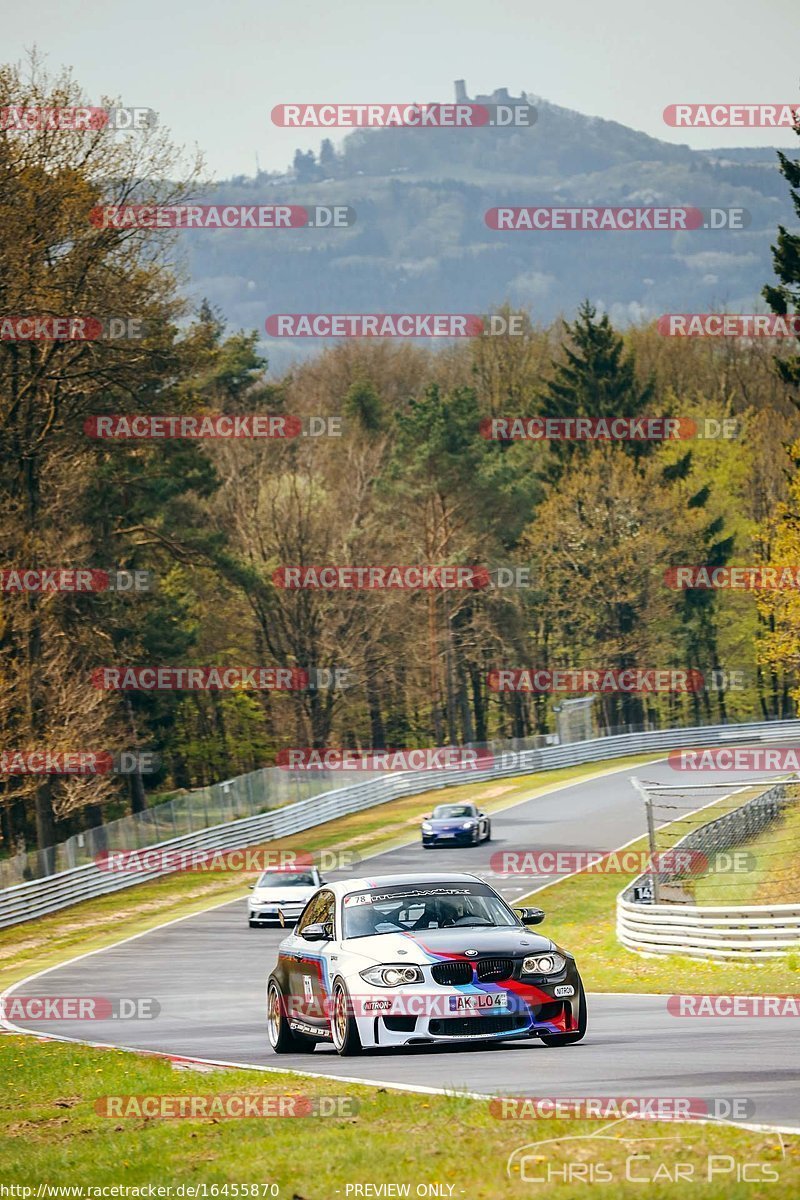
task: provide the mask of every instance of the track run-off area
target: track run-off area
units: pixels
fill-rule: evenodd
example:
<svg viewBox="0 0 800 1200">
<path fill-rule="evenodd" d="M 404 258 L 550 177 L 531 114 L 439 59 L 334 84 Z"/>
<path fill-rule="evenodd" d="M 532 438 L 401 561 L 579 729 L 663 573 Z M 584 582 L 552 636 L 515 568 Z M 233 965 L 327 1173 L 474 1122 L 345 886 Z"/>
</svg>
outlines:
<svg viewBox="0 0 800 1200">
<path fill-rule="evenodd" d="M 345 1081 L 431 1092 L 460 1092 L 475 1095 L 719 1097 L 750 1102 L 749 1124 L 800 1132 L 800 1039 L 792 1020 L 727 1018 L 679 1019 L 667 1012 L 667 995 L 589 993 L 589 1030 L 583 1043 L 550 1049 L 536 1040 L 460 1046 L 411 1047 L 340 1059 L 329 1044 L 319 1046 L 310 1054 L 274 1056 L 266 1038 L 265 985 L 284 931 L 248 928 L 246 891 L 242 897 L 195 915 L 178 919 L 25 979 L 7 990 L 6 996 L 150 997 L 158 1002 L 158 1016 L 153 1020 L 15 1021 L 17 1030 L 234 1066 L 298 1071 Z M 630 782 L 634 775 L 674 784 L 675 771 L 664 761 L 619 769 L 558 787 L 492 814 L 492 841 L 473 847 L 424 850 L 418 841 L 366 859 L 355 874 L 371 876 L 402 872 L 473 871 L 488 880 L 511 902 L 554 880 L 550 877 L 501 877 L 491 870 L 490 857 L 503 849 L 574 850 L 620 848 L 645 833 L 643 803 Z M 730 779 L 732 791 L 758 776 L 714 771 L 714 782 Z M 547 919 L 536 931 L 559 941 L 558 926 Z M 747 971 L 743 969 L 740 993 L 748 994 Z M 330 872 L 329 878 L 346 878 L 345 872 Z"/>
</svg>

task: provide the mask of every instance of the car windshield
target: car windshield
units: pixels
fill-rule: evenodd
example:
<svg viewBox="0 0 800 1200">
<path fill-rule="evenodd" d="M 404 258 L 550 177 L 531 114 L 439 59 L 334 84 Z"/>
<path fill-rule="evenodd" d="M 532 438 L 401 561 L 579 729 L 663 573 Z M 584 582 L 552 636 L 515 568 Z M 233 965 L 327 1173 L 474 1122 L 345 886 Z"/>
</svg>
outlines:
<svg viewBox="0 0 800 1200">
<path fill-rule="evenodd" d="M 497 927 L 506 928 L 520 924 L 517 918 L 499 897 L 485 884 L 435 884 L 426 885 L 398 885 L 381 890 L 353 893 L 343 898 L 344 938 L 355 938 L 402 932 L 413 933 L 446 928 Z"/>
<path fill-rule="evenodd" d="M 270 888 L 313 887 L 317 885 L 313 875 L 307 872 L 264 872 L 258 881 L 257 888 Z"/>
<path fill-rule="evenodd" d="M 476 811 L 472 805 L 465 805 L 447 804 L 437 806 L 434 810 L 432 815 L 434 819 L 470 818 L 476 816 Z"/>
</svg>

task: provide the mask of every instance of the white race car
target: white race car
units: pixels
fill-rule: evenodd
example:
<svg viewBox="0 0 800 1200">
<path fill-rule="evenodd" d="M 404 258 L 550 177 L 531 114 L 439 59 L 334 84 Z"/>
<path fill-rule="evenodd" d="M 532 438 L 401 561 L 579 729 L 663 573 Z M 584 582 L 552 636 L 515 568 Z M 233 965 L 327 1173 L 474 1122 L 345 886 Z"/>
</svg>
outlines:
<svg viewBox="0 0 800 1200">
<path fill-rule="evenodd" d="M 294 924 L 302 912 L 308 900 L 324 882 L 317 867 L 309 867 L 301 870 L 268 870 L 263 873 L 255 885 L 251 885 L 253 894 L 248 899 L 248 921 L 251 928 L 270 923 Z M 283 913 L 284 922 L 280 921 Z"/>
<path fill-rule="evenodd" d="M 340 1055 L 351 1055 L 368 1048 L 496 1039 L 536 1037 L 551 1047 L 580 1041 L 586 1033 L 586 998 L 573 957 L 547 938 L 531 933 L 526 926 L 540 923 L 545 914 L 537 908 L 512 909 L 490 885 L 472 873 L 380 876 L 326 884 L 308 902 L 293 933 L 280 944 L 278 961 L 267 982 L 268 1038 L 277 1054 L 312 1050 L 318 1042 L 331 1042 Z"/>
</svg>

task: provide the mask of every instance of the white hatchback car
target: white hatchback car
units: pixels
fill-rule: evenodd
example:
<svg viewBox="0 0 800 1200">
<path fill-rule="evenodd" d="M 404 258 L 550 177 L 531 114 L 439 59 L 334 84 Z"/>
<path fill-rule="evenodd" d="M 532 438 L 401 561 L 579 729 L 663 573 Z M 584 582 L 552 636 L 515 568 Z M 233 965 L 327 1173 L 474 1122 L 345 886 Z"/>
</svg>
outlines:
<svg viewBox="0 0 800 1200">
<path fill-rule="evenodd" d="M 251 886 L 253 894 L 248 898 L 248 923 L 251 928 L 267 924 L 282 924 L 281 913 L 287 925 L 294 925 L 309 899 L 324 882 L 317 867 L 308 867 L 301 870 L 284 871 L 274 870 L 265 871 L 256 883 Z"/>
</svg>

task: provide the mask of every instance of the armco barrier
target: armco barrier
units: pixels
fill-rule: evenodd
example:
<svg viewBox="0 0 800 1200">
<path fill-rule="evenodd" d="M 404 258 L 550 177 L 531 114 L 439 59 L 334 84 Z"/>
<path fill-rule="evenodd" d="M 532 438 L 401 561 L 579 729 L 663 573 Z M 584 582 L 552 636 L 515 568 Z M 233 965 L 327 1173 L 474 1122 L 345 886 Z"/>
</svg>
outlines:
<svg viewBox="0 0 800 1200">
<path fill-rule="evenodd" d="M 680 903 L 646 903 L 632 901 L 634 887 L 648 876 L 642 875 L 620 893 L 617 899 L 617 938 L 627 949 L 644 954 L 676 954 L 706 960 L 729 961 L 782 957 L 794 951 L 800 952 L 800 904 L 699 906 Z M 707 822 L 674 844 L 672 850 L 691 849 L 710 854 L 740 845 L 770 826 L 788 803 L 785 784 L 778 784 L 743 802 L 741 806 Z M 659 871 L 659 878 L 666 882 L 668 875 Z"/>
<path fill-rule="evenodd" d="M 710 746 L 735 740 L 775 740 L 800 737 L 800 720 L 791 720 L 632 733 L 543 748 L 517 750 L 519 743 L 508 743 L 505 758 L 500 744 L 493 747 L 498 761 L 481 770 L 403 772 L 373 776 L 359 783 L 337 788 L 258 815 L 220 824 L 159 843 L 160 849 L 238 849 L 296 833 L 337 818 L 401 797 L 442 787 L 601 761 L 605 759 L 678 747 Z M 0 890 L 0 927 L 10 926 L 97 896 L 110 893 L 168 873 L 162 869 L 126 875 L 101 870 L 94 862 Z"/>
<path fill-rule="evenodd" d="M 617 902 L 617 937 L 627 949 L 646 954 L 670 954 L 723 961 L 782 957 L 792 952 L 800 953 L 800 905 L 726 906 L 713 907 L 634 904 L 620 896 Z"/>
</svg>

